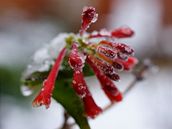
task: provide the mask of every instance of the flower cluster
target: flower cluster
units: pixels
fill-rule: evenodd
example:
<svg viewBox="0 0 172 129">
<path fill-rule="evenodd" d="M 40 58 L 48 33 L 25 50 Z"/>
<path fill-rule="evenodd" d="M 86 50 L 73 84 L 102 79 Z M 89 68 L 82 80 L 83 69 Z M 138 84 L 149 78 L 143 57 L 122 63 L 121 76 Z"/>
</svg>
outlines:
<svg viewBox="0 0 172 129">
<path fill-rule="evenodd" d="M 133 57 L 134 50 L 127 45 L 122 43 L 115 42 L 115 38 L 127 38 L 133 36 L 134 32 L 128 27 L 118 28 L 112 31 L 103 30 L 90 33 L 85 32 L 93 22 L 94 23 L 97 19 L 98 15 L 93 7 L 84 7 L 82 15 L 82 24 L 80 29 L 79 34 L 74 34 L 66 36 L 66 40 L 64 48 L 62 48 L 57 57 L 49 73 L 48 77 L 44 80 L 42 89 L 33 102 L 33 106 L 38 106 L 45 105 L 47 109 L 50 104 L 52 94 L 57 76 L 62 62 L 65 56 L 68 58 L 68 63 L 70 67 L 73 71 L 73 77 L 72 86 L 75 91 L 79 96 L 83 102 L 85 110 L 85 112 L 89 117 L 93 118 L 103 111 L 95 102 L 90 92 L 84 79 L 83 73 L 83 69 L 86 62 L 90 67 L 91 67 L 100 83 L 103 90 L 111 102 L 118 102 L 122 100 L 122 94 L 117 88 L 113 81 L 119 81 L 120 77 L 117 72 L 124 70 L 131 70 L 137 62 L 137 58 Z"/>
</svg>

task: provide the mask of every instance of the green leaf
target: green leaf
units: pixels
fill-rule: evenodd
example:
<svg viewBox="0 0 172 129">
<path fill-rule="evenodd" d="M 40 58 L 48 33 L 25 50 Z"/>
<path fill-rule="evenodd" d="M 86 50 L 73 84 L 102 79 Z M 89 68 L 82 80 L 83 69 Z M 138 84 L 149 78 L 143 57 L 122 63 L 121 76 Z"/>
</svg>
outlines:
<svg viewBox="0 0 172 129">
<path fill-rule="evenodd" d="M 76 123 L 78 124 L 81 129 L 90 129 L 90 128 L 87 118 L 84 113 L 84 109 L 83 104 L 81 100 L 77 94 L 75 92 L 71 86 L 71 80 L 58 80 L 57 79 L 56 84 L 53 94 L 53 98 L 58 102 L 65 108 L 69 115 L 70 115 L 74 118 Z"/>
</svg>

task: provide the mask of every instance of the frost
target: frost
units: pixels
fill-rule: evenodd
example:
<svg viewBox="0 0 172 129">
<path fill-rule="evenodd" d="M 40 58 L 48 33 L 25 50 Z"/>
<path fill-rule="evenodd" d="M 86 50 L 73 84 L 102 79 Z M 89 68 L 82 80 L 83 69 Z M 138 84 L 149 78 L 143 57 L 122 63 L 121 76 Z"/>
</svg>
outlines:
<svg viewBox="0 0 172 129">
<path fill-rule="evenodd" d="M 21 93 L 25 96 L 30 96 L 33 92 L 30 87 L 23 85 L 21 87 Z"/>
</svg>

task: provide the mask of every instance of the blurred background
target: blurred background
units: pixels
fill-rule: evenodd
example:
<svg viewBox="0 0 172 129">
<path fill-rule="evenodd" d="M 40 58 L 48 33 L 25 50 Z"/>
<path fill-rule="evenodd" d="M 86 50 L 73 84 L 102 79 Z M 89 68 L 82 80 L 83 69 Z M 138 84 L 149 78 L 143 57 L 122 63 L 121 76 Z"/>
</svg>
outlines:
<svg viewBox="0 0 172 129">
<path fill-rule="evenodd" d="M 153 75 L 151 74 L 147 76 L 147 79 L 137 85 L 126 97 L 123 102 L 119 104 L 94 120 L 89 121 L 92 129 L 139 129 L 172 129 L 172 46 L 172 0 L 73 0 L 70 4 L 68 0 L 0 0 L 0 129 L 54 129 L 60 127 L 63 121 L 62 113 L 63 111 L 62 107 L 58 104 L 53 102 L 50 109 L 46 110 L 43 107 L 35 109 L 31 107 L 31 102 L 34 96 L 29 97 L 25 97 L 21 94 L 20 87 L 20 80 L 21 74 L 31 60 L 33 53 L 44 44 L 48 42 L 61 32 L 78 32 L 80 25 L 80 19 L 83 6 L 94 6 L 97 10 L 99 17 L 97 23 L 92 25 L 90 31 L 97 29 L 106 28 L 110 30 L 116 27 L 127 25 L 133 29 L 136 33 L 134 37 L 130 39 L 119 40 L 128 44 L 134 48 L 137 57 L 141 60 L 149 57 L 159 68 L 159 72 Z M 96 100 L 99 105 L 104 106 L 107 100 L 105 97 L 100 98 L 100 93 L 92 87 L 90 87 Z M 117 84 L 122 91 L 128 83 L 134 78 L 126 74 L 122 76 L 122 81 Z M 93 78 L 94 81 L 88 82 L 89 85 L 99 85 L 97 81 Z"/>
</svg>

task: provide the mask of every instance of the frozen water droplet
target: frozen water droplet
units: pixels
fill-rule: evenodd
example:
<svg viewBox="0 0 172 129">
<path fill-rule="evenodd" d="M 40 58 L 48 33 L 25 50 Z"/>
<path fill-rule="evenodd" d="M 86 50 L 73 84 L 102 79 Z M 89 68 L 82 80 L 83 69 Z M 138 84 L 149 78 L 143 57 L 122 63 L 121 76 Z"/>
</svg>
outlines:
<svg viewBox="0 0 172 129">
<path fill-rule="evenodd" d="M 34 92 L 31 90 L 32 89 L 27 86 L 23 85 L 21 87 L 21 91 L 24 97 L 25 96 L 29 96 Z"/>
<path fill-rule="evenodd" d="M 92 23 L 95 23 L 96 22 L 98 18 L 98 14 L 95 14 L 92 20 Z"/>
</svg>

